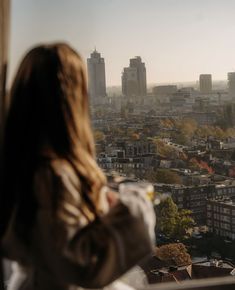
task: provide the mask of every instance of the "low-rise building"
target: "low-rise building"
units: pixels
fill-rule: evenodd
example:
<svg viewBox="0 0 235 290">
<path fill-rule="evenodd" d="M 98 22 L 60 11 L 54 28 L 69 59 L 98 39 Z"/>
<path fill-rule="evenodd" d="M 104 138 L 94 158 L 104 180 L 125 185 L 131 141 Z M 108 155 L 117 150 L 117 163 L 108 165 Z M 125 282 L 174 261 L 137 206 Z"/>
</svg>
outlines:
<svg viewBox="0 0 235 290">
<path fill-rule="evenodd" d="M 220 260 L 213 260 L 205 261 L 194 263 L 187 265 L 178 266 L 173 263 L 167 263 L 159 259 L 155 256 L 151 257 L 143 264 L 141 266 L 145 272 L 149 284 L 163 283 L 166 282 L 182 283 L 187 280 L 196 279 L 200 279 L 231 276 L 234 276 L 235 272 L 235 266 L 231 263 L 226 261 Z"/>
<path fill-rule="evenodd" d="M 213 125 L 217 120 L 217 116 L 215 112 L 192 112 L 184 114 L 184 117 L 193 119 L 200 125 Z"/>
<path fill-rule="evenodd" d="M 192 216 L 197 224 L 198 225 L 205 225 L 206 223 L 206 198 L 211 197 L 214 191 L 215 186 L 212 184 L 207 184 L 209 185 L 193 186 L 176 186 L 171 188 L 172 198 L 179 208 L 183 208 L 188 209 L 192 211 Z"/>
<path fill-rule="evenodd" d="M 232 200 L 232 199 L 225 197 L 218 197 L 216 198 L 207 200 L 206 212 L 207 220 L 207 224 L 209 231 L 214 233 L 217 235 L 235 240 L 235 204 Z"/>
</svg>

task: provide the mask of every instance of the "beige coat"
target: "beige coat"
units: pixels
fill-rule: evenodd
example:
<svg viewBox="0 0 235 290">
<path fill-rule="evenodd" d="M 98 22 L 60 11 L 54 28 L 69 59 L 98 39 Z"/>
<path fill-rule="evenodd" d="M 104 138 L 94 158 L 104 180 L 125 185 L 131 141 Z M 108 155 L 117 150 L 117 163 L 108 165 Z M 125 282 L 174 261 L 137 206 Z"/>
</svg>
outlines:
<svg viewBox="0 0 235 290">
<path fill-rule="evenodd" d="M 126 201 L 110 209 L 105 195 L 105 190 L 100 193 L 100 200 L 103 210 L 103 215 L 100 220 L 88 223 L 81 206 L 83 202 L 82 198 L 76 189 L 78 178 L 72 169 L 66 162 L 59 160 L 54 161 L 40 168 L 35 176 L 34 188 L 39 204 L 32 233 L 30 249 L 26 247 L 17 236 L 14 230 L 18 223 L 13 214 L 10 225 L 4 239 L 3 246 L 6 257 L 15 261 L 13 274 L 9 286 L 9 290 L 76 290 L 84 288 L 102 288 L 111 283 L 132 267 L 141 259 L 150 253 L 152 247 L 146 223 L 143 218 L 144 211 L 150 211 L 138 197 L 132 197 L 131 203 L 137 205 L 133 215 Z M 53 215 L 51 194 L 55 188 L 63 201 L 61 209 L 62 214 L 67 211 L 75 210 L 79 217 L 76 224 L 71 219 L 71 225 L 56 220 Z M 65 201 L 71 201 L 78 206 L 74 209 L 70 209 Z M 138 205 L 142 202 L 142 208 Z"/>
</svg>

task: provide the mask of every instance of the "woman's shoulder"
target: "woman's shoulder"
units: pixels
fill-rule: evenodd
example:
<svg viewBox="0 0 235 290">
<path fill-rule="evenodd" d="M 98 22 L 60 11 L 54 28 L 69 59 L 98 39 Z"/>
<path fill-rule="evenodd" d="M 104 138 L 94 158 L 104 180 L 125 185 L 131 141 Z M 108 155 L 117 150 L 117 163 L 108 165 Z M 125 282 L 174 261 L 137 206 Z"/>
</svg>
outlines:
<svg viewBox="0 0 235 290">
<path fill-rule="evenodd" d="M 67 196 L 70 196 L 77 199 L 79 198 L 78 190 L 79 186 L 79 178 L 70 164 L 67 160 L 58 158 L 53 159 L 43 159 L 39 164 L 35 172 L 34 179 L 34 189 L 37 198 L 41 201 L 45 201 L 49 206 L 51 198 L 55 191 L 57 191 L 57 194 L 63 194 Z"/>
</svg>

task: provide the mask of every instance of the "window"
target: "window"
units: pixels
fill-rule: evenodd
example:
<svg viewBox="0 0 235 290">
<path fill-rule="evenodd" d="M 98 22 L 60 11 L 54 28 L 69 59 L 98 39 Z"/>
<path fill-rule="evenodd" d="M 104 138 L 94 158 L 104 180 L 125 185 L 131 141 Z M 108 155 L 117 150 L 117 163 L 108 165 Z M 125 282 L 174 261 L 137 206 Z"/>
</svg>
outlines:
<svg viewBox="0 0 235 290">
<path fill-rule="evenodd" d="M 214 219 L 218 219 L 219 218 L 219 214 L 218 216 L 215 212 L 214 215 Z"/>
<path fill-rule="evenodd" d="M 219 227 L 220 224 L 218 223 L 220 222 L 214 221 L 214 225 L 215 227 Z"/>
<path fill-rule="evenodd" d="M 228 216 L 220 216 L 220 220 L 223 221 L 230 222 L 230 217 Z"/>
<path fill-rule="evenodd" d="M 228 208 L 223 208 L 222 212 L 226 214 L 230 214 L 230 209 Z"/>
<path fill-rule="evenodd" d="M 208 0 L 198 1 L 148 1 L 140 0 L 110 1 L 106 0 L 92 1 L 62 1 L 52 0 L 46 1 L 12 0 L 12 25 L 9 84 L 14 74 L 16 65 L 24 52 L 31 46 L 45 41 L 64 40 L 72 44 L 81 54 L 85 62 L 95 48 L 100 53 L 105 65 L 102 82 L 102 97 L 97 94 L 92 95 L 90 86 L 91 113 L 94 128 L 103 132 L 105 136 L 103 148 L 97 148 L 97 159 L 100 166 L 107 169 L 107 174 L 111 173 L 113 168 L 127 178 L 131 177 L 138 181 L 157 183 L 156 192 L 161 192 L 165 195 L 178 194 L 173 208 L 190 210 L 196 224 L 196 230 L 206 235 L 209 227 L 211 234 L 223 239 L 227 237 L 235 238 L 235 209 L 231 209 L 219 201 L 205 201 L 212 195 L 223 195 L 235 193 L 235 187 L 222 181 L 214 182 L 219 175 L 228 175 L 225 154 L 218 147 L 222 140 L 210 140 L 209 133 L 213 132 L 218 137 L 224 135 L 223 127 L 218 128 L 220 123 L 232 128 L 234 124 L 235 107 L 232 101 L 235 94 L 235 76 L 226 73 L 225 68 L 233 68 L 235 40 L 232 36 L 235 24 L 234 12 L 235 6 L 234 1 L 212 1 Z M 132 157 L 128 162 L 112 156 L 117 148 L 124 150 L 127 158 Z M 193 255 L 204 256 L 204 249 L 198 247 Z M 112 158 L 112 163 L 99 157 L 103 154 L 108 158 Z M 204 152 L 211 157 L 209 161 L 203 157 Z M 234 179 L 234 174 L 231 170 L 229 178 Z M 135 161 L 137 156 L 145 161 Z M 227 258 L 235 260 L 232 253 Z M 204 74 L 205 67 L 209 70 L 208 74 Z M 159 184 L 165 184 L 159 191 Z M 204 230 L 199 229 L 200 225 L 205 226 Z M 160 168 L 160 159 L 164 167 Z M 197 247 L 200 242 L 191 245 Z M 89 83 L 93 78 L 89 75 Z M 206 238 L 201 244 L 206 244 Z"/>
</svg>

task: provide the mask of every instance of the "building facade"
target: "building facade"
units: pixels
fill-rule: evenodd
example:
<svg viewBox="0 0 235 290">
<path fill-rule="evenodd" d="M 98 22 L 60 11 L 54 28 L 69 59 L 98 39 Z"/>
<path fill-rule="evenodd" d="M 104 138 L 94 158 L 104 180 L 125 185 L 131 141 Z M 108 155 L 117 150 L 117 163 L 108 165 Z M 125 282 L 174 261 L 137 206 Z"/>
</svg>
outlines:
<svg viewBox="0 0 235 290">
<path fill-rule="evenodd" d="M 160 85 L 162 86 L 157 86 L 153 87 L 152 91 L 154 95 L 159 96 L 168 96 L 173 94 L 177 92 L 177 86 L 175 85 Z"/>
<path fill-rule="evenodd" d="M 105 63 L 104 58 L 100 57 L 102 55 L 95 50 L 91 53 L 90 58 L 87 59 L 88 77 L 88 88 L 91 99 L 91 102 L 95 103 L 99 102 L 99 99 L 104 98 L 106 95 L 106 86 L 105 67 Z"/>
<path fill-rule="evenodd" d="M 232 99 L 234 102 L 235 100 L 235 72 L 229 72 L 228 75 L 228 94 L 231 100 Z"/>
<path fill-rule="evenodd" d="M 212 75 L 210 74 L 201 74 L 199 77 L 200 92 L 203 94 L 210 94 L 212 91 Z"/>
<path fill-rule="evenodd" d="M 170 188 L 171 195 L 173 200 L 177 205 L 180 209 L 188 209 L 192 211 L 192 216 L 197 224 L 198 225 L 205 225 L 206 223 L 206 199 L 209 197 L 213 196 L 213 194 L 215 190 L 215 186 L 213 185 L 191 186 L 175 185 Z"/>
<path fill-rule="evenodd" d="M 138 94 L 138 84 L 137 69 L 135 68 L 126 67 L 128 68 L 124 68 L 122 76 L 122 93 L 126 96 L 137 96 Z"/>
<path fill-rule="evenodd" d="M 146 72 L 145 63 L 143 63 L 140 56 L 138 56 L 130 60 L 130 62 L 129 67 L 124 68 L 122 75 L 122 89 L 123 95 L 128 96 L 126 97 L 137 96 L 142 96 L 140 97 L 146 96 L 147 92 Z"/>
<path fill-rule="evenodd" d="M 219 198 L 211 199 L 207 200 L 206 215 L 207 213 L 207 224 L 209 231 L 214 233 L 217 235 L 235 240 L 235 203 L 230 199 L 226 197 L 221 197 Z"/>
</svg>

